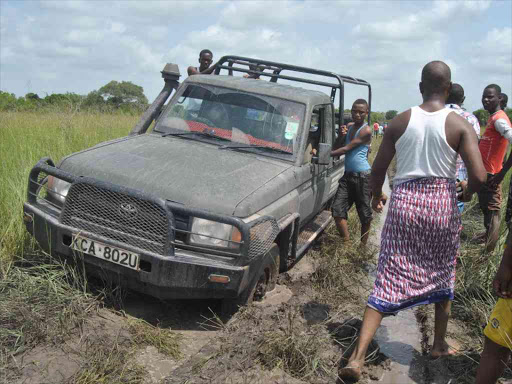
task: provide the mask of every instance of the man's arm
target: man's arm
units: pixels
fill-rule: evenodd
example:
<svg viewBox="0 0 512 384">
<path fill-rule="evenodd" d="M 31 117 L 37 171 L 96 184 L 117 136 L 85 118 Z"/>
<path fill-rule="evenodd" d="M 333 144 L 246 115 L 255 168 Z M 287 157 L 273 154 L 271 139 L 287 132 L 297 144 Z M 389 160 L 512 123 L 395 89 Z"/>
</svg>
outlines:
<svg viewBox="0 0 512 384">
<path fill-rule="evenodd" d="M 187 70 L 189 76 L 193 75 L 202 74 L 212 74 L 216 67 L 216 63 L 205 70 L 201 72 L 199 71 L 197 67 L 189 66 Z"/>
<path fill-rule="evenodd" d="M 333 148 L 333 150 L 335 150 L 342 147 L 346 137 L 348 130 L 347 125 L 342 125 L 339 129 L 338 136 L 334 143 Z"/>
<path fill-rule="evenodd" d="M 478 146 L 478 140 L 472 126 L 463 118 L 454 113 L 452 113 L 447 116 L 446 124 L 450 124 L 454 131 L 460 131 L 459 152 L 466 166 L 468 173 L 468 180 L 467 187 L 464 192 L 464 200 L 470 199 L 472 194 L 479 191 L 487 179 L 487 175 Z"/>
<path fill-rule="evenodd" d="M 504 137 L 512 144 L 512 128 L 509 123 L 511 123 L 505 119 L 499 118 L 495 123 L 495 129 Z M 496 187 L 504 178 L 509 169 L 512 167 L 512 154 L 507 160 L 503 166 L 502 170 L 492 178 L 489 182 L 490 186 Z"/>
<path fill-rule="evenodd" d="M 356 137 L 347 145 L 341 148 L 331 151 L 331 157 L 334 157 L 343 155 L 352 149 L 362 144 L 369 142 L 371 140 L 372 134 L 371 128 L 368 125 L 362 129 L 357 137 Z"/>
</svg>

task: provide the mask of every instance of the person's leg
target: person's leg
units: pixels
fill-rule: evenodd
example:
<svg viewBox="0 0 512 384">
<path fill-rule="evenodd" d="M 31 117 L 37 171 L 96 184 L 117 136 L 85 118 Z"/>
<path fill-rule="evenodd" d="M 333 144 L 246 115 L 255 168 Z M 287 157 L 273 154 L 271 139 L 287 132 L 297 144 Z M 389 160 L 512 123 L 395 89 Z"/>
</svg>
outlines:
<svg viewBox="0 0 512 384">
<path fill-rule="evenodd" d="M 359 379 L 362 373 L 362 369 L 364 365 L 366 353 L 371 342 L 377 330 L 381 323 L 383 316 L 383 314 L 369 307 L 366 307 L 361 328 L 356 346 L 346 366 L 338 372 L 341 379 Z"/>
<path fill-rule="evenodd" d="M 494 188 L 489 188 L 489 193 L 488 206 L 489 216 L 487 219 L 488 223 L 488 227 L 486 233 L 486 252 L 492 252 L 495 248 L 499 238 L 500 218 L 500 214 L 502 198 L 501 191 L 501 183 Z"/>
<path fill-rule="evenodd" d="M 481 355 L 480 361 L 477 372 L 475 384 L 495 384 L 503 372 L 511 352 L 509 348 L 504 347 L 495 343 L 487 337 L 485 336 L 484 349 Z"/>
<path fill-rule="evenodd" d="M 348 187 L 347 177 L 343 176 L 340 180 L 339 184 L 338 189 L 334 198 L 332 206 L 332 215 L 334 219 L 337 229 L 341 237 L 343 242 L 349 241 L 350 237 L 349 235 L 347 217 L 348 219 L 348 212 L 351 205 Z"/>
<path fill-rule="evenodd" d="M 373 220 L 369 220 L 369 221 L 361 225 L 361 243 L 362 245 L 366 245 L 368 240 L 371 226 L 371 221 Z"/>
<path fill-rule="evenodd" d="M 348 229 L 348 223 L 347 219 L 339 217 L 334 217 L 335 224 L 343 242 L 348 242 L 350 239 L 350 237 Z"/>
<path fill-rule="evenodd" d="M 434 340 L 431 352 L 431 357 L 436 358 L 441 356 L 453 354 L 453 349 L 451 352 L 449 346 L 446 340 L 446 335 L 448 320 L 450 315 L 451 305 L 451 301 L 447 300 L 435 304 L 435 319 Z"/>
<path fill-rule="evenodd" d="M 499 239 L 500 217 L 500 211 L 488 211 L 489 218 L 488 219 L 489 224 L 486 233 L 486 252 L 492 252 L 495 248 Z"/>
<path fill-rule="evenodd" d="M 357 183 L 354 187 L 354 199 L 356 207 L 361 224 L 361 243 L 363 246 L 366 245 L 368 240 L 371 226 L 372 219 L 371 196 L 371 189 L 369 183 L 369 173 L 368 175 L 362 176 L 357 177 Z"/>
</svg>

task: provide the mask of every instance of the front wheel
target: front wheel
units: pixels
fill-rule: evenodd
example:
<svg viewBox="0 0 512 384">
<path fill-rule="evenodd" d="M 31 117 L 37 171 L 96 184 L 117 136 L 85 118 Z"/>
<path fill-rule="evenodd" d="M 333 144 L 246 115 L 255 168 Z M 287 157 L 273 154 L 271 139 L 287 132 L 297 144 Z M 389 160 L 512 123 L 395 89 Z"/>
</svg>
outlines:
<svg viewBox="0 0 512 384">
<path fill-rule="evenodd" d="M 222 300 L 222 314 L 230 316 L 235 313 L 240 307 L 249 305 L 254 301 L 262 301 L 266 293 L 272 291 L 275 287 L 279 271 L 279 249 L 277 244 L 273 244 L 269 251 L 265 254 L 263 263 L 257 275 L 253 277 L 251 282 L 237 298 L 227 298 Z"/>
</svg>

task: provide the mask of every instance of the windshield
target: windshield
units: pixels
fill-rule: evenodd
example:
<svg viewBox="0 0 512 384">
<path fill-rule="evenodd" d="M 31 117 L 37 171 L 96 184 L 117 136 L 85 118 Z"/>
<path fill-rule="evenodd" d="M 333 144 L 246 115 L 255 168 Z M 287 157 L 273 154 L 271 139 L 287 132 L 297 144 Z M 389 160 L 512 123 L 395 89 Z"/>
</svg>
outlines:
<svg viewBox="0 0 512 384">
<path fill-rule="evenodd" d="M 304 118 L 305 106 L 301 104 L 271 97 L 205 85 L 193 85 L 186 86 L 166 109 L 156 126 L 154 131 L 169 134 L 178 134 L 184 132 L 199 132 L 224 139 L 219 145 L 229 148 L 230 144 L 226 140 L 230 141 L 239 148 L 264 147 L 274 148 L 279 151 L 271 152 L 265 151 L 265 154 L 281 157 L 289 157 L 297 153 L 300 142 L 300 128 Z M 201 140 L 209 140 L 205 135 L 190 135 L 186 137 Z"/>
</svg>

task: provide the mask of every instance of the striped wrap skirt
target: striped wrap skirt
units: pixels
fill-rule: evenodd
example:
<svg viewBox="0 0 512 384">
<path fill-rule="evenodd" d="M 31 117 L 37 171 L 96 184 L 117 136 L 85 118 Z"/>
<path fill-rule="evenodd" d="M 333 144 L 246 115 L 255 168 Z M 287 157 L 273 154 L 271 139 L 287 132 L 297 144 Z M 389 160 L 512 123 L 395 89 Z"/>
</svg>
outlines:
<svg viewBox="0 0 512 384">
<path fill-rule="evenodd" d="M 377 273 L 374 288 L 368 300 L 368 306 L 382 313 L 391 314 L 421 304 L 428 304 L 453 299 L 455 279 L 456 259 L 459 247 L 461 224 L 460 214 L 457 205 L 455 179 L 429 177 L 409 180 L 394 184 L 389 207 L 382 233 Z"/>
</svg>

